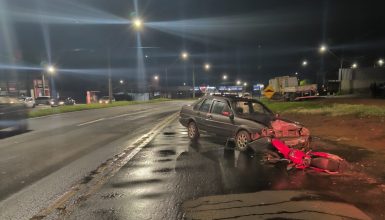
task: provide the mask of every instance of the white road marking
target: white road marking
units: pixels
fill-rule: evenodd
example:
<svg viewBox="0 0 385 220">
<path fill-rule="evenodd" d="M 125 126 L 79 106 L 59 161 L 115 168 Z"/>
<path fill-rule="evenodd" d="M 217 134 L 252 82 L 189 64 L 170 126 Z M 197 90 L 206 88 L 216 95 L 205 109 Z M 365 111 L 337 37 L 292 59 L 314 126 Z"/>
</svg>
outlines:
<svg viewBox="0 0 385 220">
<path fill-rule="evenodd" d="M 90 124 L 101 121 L 105 120 L 105 118 L 102 118 L 95 120 L 83 123 L 76 125 L 78 126 L 82 126 Z"/>
<path fill-rule="evenodd" d="M 147 113 L 147 111 L 139 111 L 141 112 L 129 113 L 128 113 L 120 115 L 110 117 L 106 118 L 102 118 L 90 121 L 83 123 L 77 125 L 78 127 L 91 124 L 94 123 L 105 120 L 114 119 L 127 116 L 131 116 L 140 114 Z"/>
</svg>

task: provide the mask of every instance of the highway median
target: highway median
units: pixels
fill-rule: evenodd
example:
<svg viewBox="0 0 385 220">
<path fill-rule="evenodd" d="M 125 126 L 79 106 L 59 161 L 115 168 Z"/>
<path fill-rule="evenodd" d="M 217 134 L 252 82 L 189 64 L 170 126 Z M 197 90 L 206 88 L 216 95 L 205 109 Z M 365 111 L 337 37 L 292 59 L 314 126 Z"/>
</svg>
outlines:
<svg viewBox="0 0 385 220">
<path fill-rule="evenodd" d="M 65 113 L 69 112 L 80 111 L 106 108 L 124 106 L 130 105 L 145 104 L 162 102 L 171 101 L 171 99 L 161 98 L 157 99 L 153 99 L 148 101 L 117 101 L 110 104 L 101 104 L 97 103 L 87 104 L 80 104 L 64 106 L 53 107 L 38 109 L 34 109 L 29 112 L 29 118 L 32 118 L 45 116 L 49 115 Z"/>
</svg>

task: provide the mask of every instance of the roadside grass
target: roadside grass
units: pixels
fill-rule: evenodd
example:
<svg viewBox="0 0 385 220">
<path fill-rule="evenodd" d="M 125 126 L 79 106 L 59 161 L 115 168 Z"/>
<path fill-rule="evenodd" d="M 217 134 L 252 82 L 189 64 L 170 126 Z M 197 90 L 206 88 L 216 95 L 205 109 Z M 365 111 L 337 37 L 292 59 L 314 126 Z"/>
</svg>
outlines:
<svg viewBox="0 0 385 220">
<path fill-rule="evenodd" d="M 169 101 L 172 99 L 160 98 L 159 99 L 155 99 L 147 101 L 117 101 L 110 104 L 101 104 L 97 103 L 89 104 L 79 104 L 71 106 L 62 106 L 43 109 L 39 109 L 30 111 L 29 113 L 29 117 L 31 118 L 38 117 L 55 114 L 77 111 L 96 109 L 115 107 L 139 104 L 155 103 Z"/>
<path fill-rule="evenodd" d="M 378 106 L 371 105 L 353 104 L 348 104 L 324 103 L 321 101 L 294 102 L 277 102 L 266 100 L 262 100 L 263 103 L 270 108 L 273 112 L 280 113 L 306 114 L 310 115 L 317 114 L 336 117 L 338 116 L 349 115 L 359 117 L 367 117 L 371 116 L 378 117 L 385 117 L 385 108 Z"/>
</svg>

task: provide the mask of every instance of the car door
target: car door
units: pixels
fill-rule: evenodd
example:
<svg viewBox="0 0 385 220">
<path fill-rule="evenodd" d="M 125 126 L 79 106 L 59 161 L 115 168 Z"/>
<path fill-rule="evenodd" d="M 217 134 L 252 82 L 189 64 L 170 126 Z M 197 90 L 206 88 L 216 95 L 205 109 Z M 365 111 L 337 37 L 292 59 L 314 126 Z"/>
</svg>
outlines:
<svg viewBox="0 0 385 220">
<path fill-rule="evenodd" d="M 196 120 L 198 128 L 201 130 L 207 131 L 208 128 L 206 120 L 207 119 L 207 115 L 209 114 L 213 100 L 214 99 L 205 99 L 200 106 L 196 114 Z"/>
<path fill-rule="evenodd" d="M 207 115 L 207 119 L 208 132 L 216 134 L 222 136 L 228 137 L 232 136 L 233 133 L 235 129 L 234 120 L 229 118 L 231 114 L 233 114 L 227 101 L 223 100 L 214 100 L 210 113 Z"/>
</svg>

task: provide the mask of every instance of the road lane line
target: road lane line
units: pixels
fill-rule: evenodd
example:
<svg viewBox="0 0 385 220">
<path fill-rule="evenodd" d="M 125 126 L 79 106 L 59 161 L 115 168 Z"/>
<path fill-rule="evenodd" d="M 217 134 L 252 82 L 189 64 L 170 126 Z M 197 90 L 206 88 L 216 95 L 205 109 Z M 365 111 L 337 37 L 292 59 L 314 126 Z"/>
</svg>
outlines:
<svg viewBox="0 0 385 220">
<path fill-rule="evenodd" d="M 95 119 L 97 120 L 90 121 L 76 125 L 79 126 L 77 127 L 86 125 L 101 121 L 105 120 L 105 118 L 101 118 L 99 119 Z"/>
</svg>

